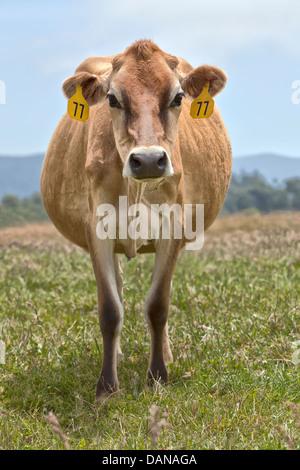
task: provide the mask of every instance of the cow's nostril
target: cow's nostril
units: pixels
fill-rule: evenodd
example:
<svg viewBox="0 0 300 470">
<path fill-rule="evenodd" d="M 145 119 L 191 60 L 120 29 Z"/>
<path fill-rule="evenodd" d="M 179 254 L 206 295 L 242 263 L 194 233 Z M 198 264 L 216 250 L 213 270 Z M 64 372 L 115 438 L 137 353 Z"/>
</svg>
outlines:
<svg viewBox="0 0 300 470">
<path fill-rule="evenodd" d="M 164 155 L 158 160 L 157 164 L 160 169 L 165 169 L 167 164 L 167 158 L 165 152 Z"/>
<path fill-rule="evenodd" d="M 131 166 L 133 170 L 137 170 L 141 167 L 141 163 L 139 158 L 135 157 L 134 153 L 132 156 L 131 154 Z"/>
</svg>

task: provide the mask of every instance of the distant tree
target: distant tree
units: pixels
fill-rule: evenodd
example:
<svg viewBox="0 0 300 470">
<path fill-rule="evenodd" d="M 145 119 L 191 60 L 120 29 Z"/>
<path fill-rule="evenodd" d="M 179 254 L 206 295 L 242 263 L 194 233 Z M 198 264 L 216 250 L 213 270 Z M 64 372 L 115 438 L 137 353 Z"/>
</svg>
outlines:
<svg viewBox="0 0 300 470">
<path fill-rule="evenodd" d="M 291 178 L 293 179 L 289 179 L 285 180 L 286 191 L 289 195 L 291 199 L 291 205 L 294 210 L 300 210 L 300 178 Z"/>
<path fill-rule="evenodd" d="M 42 205 L 42 203 L 41 194 L 37 192 L 35 192 L 31 197 L 30 199 L 33 204 Z"/>
<path fill-rule="evenodd" d="M 34 193 L 31 197 L 27 198 L 21 199 L 14 195 L 7 195 L 2 198 L 2 202 L 0 206 L 0 227 L 12 226 L 21 225 L 25 223 L 32 222 L 37 222 L 49 220 L 42 203 L 41 197 L 39 193 Z"/>
<path fill-rule="evenodd" d="M 15 210 L 20 207 L 21 202 L 19 198 L 17 196 L 13 195 L 5 195 L 2 199 L 2 203 L 4 207 L 8 209 Z"/>
</svg>

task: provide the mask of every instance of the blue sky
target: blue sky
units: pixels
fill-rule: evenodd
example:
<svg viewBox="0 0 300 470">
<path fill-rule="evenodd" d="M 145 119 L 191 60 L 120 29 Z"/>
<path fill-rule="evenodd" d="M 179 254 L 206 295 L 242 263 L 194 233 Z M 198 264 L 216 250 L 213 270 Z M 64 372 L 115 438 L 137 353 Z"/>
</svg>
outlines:
<svg viewBox="0 0 300 470">
<path fill-rule="evenodd" d="M 0 105 L 0 155 L 23 155 L 45 151 L 55 127 L 66 109 L 67 103 L 61 91 L 61 85 L 64 79 L 72 74 L 80 62 L 90 55 L 106 55 L 121 52 L 136 39 L 147 38 L 154 40 L 164 51 L 186 58 L 194 67 L 204 64 L 215 65 L 225 70 L 228 76 L 228 85 L 216 99 L 231 137 L 234 157 L 263 152 L 272 152 L 289 156 L 300 157 L 300 104 L 292 103 L 292 83 L 300 78 L 300 0 L 254 0 L 250 1 L 226 0 L 187 0 L 183 2 L 176 0 L 115 0 L 103 1 L 89 0 L 81 1 L 59 0 L 46 1 L 36 0 L 0 0 L 0 83 L 5 83 L 5 103 Z M 4 94 L 0 89 L 0 104 Z"/>
</svg>

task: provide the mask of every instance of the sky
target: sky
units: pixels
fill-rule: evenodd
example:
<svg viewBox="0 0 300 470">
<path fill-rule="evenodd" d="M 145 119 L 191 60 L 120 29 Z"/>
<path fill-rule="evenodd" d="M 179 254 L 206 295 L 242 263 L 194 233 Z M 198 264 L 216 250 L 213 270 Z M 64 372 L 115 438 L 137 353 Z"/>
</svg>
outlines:
<svg viewBox="0 0 300 470">
<path fill-rule="evenodd" d="M 122 52 L 128 46 L 138 39 L 152 39 L 165 52 L 185 58 L 195 67 L 205 64 L 214 65 L 224 70 L 228 77 L 227 86 L 215 99 L 230 135 L 234 157 L 267 152 L 300 158 L 300 0 L 254 0 L 250 1 L 232 0 L 150 0 L 73 0 L 0 0 L 0 155 L 26 155 L 46 151 L 53 132 L 59 120 L 66 110 L 67 102 L 61 90 L 62 83 L 85 58 L 94 55 L 108 55 Z"/>
</svg>

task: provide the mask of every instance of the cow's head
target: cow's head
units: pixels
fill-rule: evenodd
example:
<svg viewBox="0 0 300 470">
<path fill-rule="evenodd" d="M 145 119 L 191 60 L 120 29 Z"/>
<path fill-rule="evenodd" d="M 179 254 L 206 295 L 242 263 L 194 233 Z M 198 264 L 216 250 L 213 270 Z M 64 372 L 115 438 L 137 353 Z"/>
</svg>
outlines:
<svg viewBox="0 0 300 470">
<path fill-rule="evenodd" d="M 75 92 L 77 85 L 82 85 L 83 95 L 90 106 L 100 103 L 107 99 L 110 109 L 117 149 L 124 163 L 123 176 L 133 178 L 137 180 L 153 180 L 167 177 L 173 175 L 172 152 L 176 140 L 178 120 L 181 110 L 182 100 L 185 96 L 191 101 L 200 94 L 205 83 L 209 82 L 209 92 L 212 97 L 222 90 L 226 82 L 226 75 L 219 68 L 208 66 L 201 66 L 185 74 L 177 69 L 179 62 L 178 58 L 165 53 L 150 40 L 138 41 L 112 60 L 111 68 L 105 76 L 83 72 L 79 72 L 65 80 L 63 84 L 63 91 L 69 99 Z"/>
</svg>

